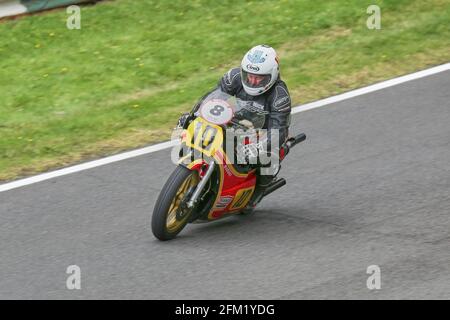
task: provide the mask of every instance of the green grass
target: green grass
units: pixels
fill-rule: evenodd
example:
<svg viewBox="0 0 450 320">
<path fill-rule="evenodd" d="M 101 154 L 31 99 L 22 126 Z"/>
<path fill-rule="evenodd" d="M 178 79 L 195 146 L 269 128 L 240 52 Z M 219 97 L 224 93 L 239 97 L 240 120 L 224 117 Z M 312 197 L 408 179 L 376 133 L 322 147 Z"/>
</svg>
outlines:
<svg viewBox="0 0 450 320">
<path fill-rule="evenodd" d="M 228 68 L 238 65 L 243 54 L 253 45 L 264 43 L 274 46 L 279 52 L 282 76 L 287 83 L 296 104 L 313 100 L 381 80 L 450 61 L 450 4 L 447 0 L 321 1 L 189 1 L 116 0 L 82 7 L 82 30 L 67 30 L 65 9 L 0 22 L 0 165 L 0 180 L 6 180 L 167 139 L 180 111 L 187 111 L 204 92 L 214 86 Z M 369 30 L 366 26 L 366 8 L 376 2 L 382 9 L 382 30 Z"/>
</svg>

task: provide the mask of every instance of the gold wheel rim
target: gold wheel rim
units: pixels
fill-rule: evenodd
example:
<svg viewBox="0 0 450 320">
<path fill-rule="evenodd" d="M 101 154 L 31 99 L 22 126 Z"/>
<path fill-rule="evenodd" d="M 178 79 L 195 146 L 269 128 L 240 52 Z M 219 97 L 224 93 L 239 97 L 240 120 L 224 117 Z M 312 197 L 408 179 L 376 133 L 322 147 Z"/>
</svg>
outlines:
<svg viewBox="0 0 450 320">
<path fill-rule="evenodd" d="M 178 230 L 184 223 L 189 216 L 187 213 L 186 216 L 180 220 L 177 220 L 176 214 L 182 200 L 190 188 L 197 185 L 199 181 L 198 176 L 195 171 L 191 173 L 183 182 L 179 188 L 169 208 L 166 221 L 166 227 L 168 232 L 172 233 Z"/>
</svg>

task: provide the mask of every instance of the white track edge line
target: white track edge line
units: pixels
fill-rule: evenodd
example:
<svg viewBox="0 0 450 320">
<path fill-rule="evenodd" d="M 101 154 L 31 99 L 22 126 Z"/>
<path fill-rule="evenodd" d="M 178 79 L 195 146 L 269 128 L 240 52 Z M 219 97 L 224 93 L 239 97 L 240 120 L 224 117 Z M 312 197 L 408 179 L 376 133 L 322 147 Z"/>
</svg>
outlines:
<svg viewBox="0 0 450 320">
<path fill-rule="evenodd" d="M 302 105 L 293 108 L 292 112 L 293 114 L 309 110 L 327 105 L 349 99 L 358 96 L 390 87 L 410 81 L 418 79 L 438 73 L 450 70 L 450 62 L 445 64 L 441 65 L 420 71 L 388 80 L 384 81 L 371 85 L 350 91 L 337 95 Z"/>
<path fill-rule="evenodd" d="M 132 158 L 166 149 L 176 145 L 179 141 L 168 141 L 162 143 L 126 152 L 111 156 L 88 162 L 72 166 L 54 171 L 14 181 L 0 185 L 0 192 L 7 191 L 62 176 L 90 169 L 112 163 Z M 292 110 L 292 114 L 294 114 L 317 108 L 334 103 L 372 92 L 431 75 L 450 70 L 450 63 L 446 63 L 441 65 L 381 82 L 334 96 L 295 107 Z"/>
</svg>

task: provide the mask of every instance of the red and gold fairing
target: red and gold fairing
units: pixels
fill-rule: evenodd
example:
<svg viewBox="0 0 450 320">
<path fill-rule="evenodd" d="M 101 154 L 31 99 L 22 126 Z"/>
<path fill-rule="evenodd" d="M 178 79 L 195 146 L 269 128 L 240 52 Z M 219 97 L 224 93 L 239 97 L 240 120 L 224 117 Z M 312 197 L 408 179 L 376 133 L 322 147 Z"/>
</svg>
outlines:
<svg viewBox="0 0 450 320">
<path fill-rule="evenodd" d="M 223 129 L 219 126 L 210 123 L 198 116 L 189 126 L 184 132 L 182 136 L 182 143 L 188 147 L 200 151 L 202 155 L 208 158 L 214 158 L 219 170 L 220 178 L 219 192 L 208 215 L 208 220 L 215 220 L 229 214 L 237 213 L 247 205 L 254 191 L 256 180 L 255 170 L 252 170 L 247 173 L 241 173 L 236 170 L 233 165 L 228 159 L 223 149 Z M 185 163 L 187 157 L 180 159 L 189 169 L 199 171 L 200 177 L 202 177 L 207 163 L 204 159 L 197 159 L 187 164 Z"/>
</svg>

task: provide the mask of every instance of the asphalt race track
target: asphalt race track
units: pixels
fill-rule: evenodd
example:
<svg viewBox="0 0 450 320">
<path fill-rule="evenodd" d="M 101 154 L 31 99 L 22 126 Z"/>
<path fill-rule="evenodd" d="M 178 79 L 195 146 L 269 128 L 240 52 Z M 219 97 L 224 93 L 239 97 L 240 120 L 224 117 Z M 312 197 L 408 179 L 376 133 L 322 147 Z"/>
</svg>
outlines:
<svg viewBox="0 0 450 320">
<path fill-rule="evenodd" d="M 209 224 L 189 225 L 176 240 L 162 243 L 156 240 L 150 230 L 150 218 L 158 193 L 174 167 L 170 160 L 170 149 L 0 193 L 0 299 L 316 299 L 450 299 L 450 70 L 441 73 L 294 115 L 292 133 L 305 132 L 309 139 L 292 151 L 284 162 L 281 174 L 289 184 L 264 199 L 255 215 L 247 217 L 233 217 Z M 81 290 L 67 290 L 66 284 L 68 265 L 78 265 L 81 269 Z M 381 290 L 369 290 L 366 285 L 369 265 L 378 265 L 381 270 Z"/>
</svg>

